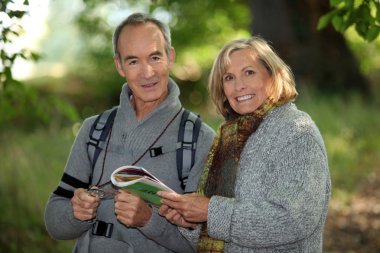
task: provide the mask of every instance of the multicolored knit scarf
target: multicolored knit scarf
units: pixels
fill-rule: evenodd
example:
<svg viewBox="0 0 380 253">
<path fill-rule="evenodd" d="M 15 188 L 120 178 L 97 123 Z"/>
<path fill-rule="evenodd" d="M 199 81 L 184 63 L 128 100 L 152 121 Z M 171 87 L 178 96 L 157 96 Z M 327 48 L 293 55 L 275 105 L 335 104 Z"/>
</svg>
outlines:
<svg viewBox="0 0 380 253">
<path fill-rule="evenodd" d="M 198 186 L 197 191 L 198 194 L 209 197 L 216 195 L 234 198 L 235 181 L 240 155 L 249 136 L 256 131 L 265 115 L 277 106 L 267 101 L 253 113 L 246 115 L 240 115 L 228 120 L 219 127 L 218 131 L 208 155 Z M 197 247 L 197 252 L 206 253 L 216 253 L 224 251 L 224 241 L 218 240 L 208 236 L 207 229 L 207 223 L 203 223 L 199 240 Z"/>
</svg>

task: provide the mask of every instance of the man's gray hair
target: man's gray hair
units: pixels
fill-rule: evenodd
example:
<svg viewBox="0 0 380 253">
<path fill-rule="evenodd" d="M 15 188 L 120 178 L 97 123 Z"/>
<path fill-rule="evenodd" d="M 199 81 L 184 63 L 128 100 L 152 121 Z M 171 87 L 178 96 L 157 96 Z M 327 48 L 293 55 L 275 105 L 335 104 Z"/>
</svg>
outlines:
<svg viewBox="0 0 380 253">
<path fill-rule="evenodd" d="M 165 40 L 166 46 L 165 44 L 165 49 L 167 56 L 169 56 L 171 47 L 171 36 L 169 27 L 165 24 L 157 19 L 152 17 L 147 14 L 141 13 L 135 13 L 131 15 L 130 15 L 117 26 L 113 36 L 113 42 L 114 56 L 118 58 L 120 61 L 120 55 L 117 47 L 118 45 L 118 40 L 121 32 L 124 27 L 129 25 L 134 26 L 148 23 L 152 23 L 156 25 L 160 30 L 162 33 Z"/>
</svg>

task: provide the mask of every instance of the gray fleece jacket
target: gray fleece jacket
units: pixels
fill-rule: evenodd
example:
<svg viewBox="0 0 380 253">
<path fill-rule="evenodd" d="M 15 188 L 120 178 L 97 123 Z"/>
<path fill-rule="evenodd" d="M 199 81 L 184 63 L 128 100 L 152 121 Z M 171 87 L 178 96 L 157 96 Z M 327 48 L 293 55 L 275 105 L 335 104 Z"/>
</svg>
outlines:
<svg viewBox="0 0 380 253">
<path fill-rule="evenodd" d="M 69 196 L 64 196 L 53 193 L 47 204 L 45 214 L 45 222 L 47 230 L 52 237 L 59 240 L 77 239 L 77 243 L 73 252 L 158 252 L 193 252 L 192 247 L 179 231 L 177 227 L 171 224 L 157 213 L 157 209 L 153 207 L 153 214 L 147 225 L 137 228 L 128 228 L 116 220 L 114 212 L 114 199 L 102 200 L 97 212 L 97 219 L 114 224 L 112 237 L 108 238 L 91 234 L 92 224 L 87 222 L 80 221 L 74 218 Z M 165 101 L 153 112 L 141 120 L 137 120 L 130 99 L 131 92 L 127 85 L 123 85 L 119 108 L 116 115 L 105 163 L 104 173 L 101 179 L 101 184 L 108 181 L 112 172 L 120 166 L 132 164 L 152 143 L 173 117 L 182 108 L 178 97 L 180 93 L 176 84 L 170 79 L 169 86 L 169 94 Z M 93 182 L 88 182 L 92 172 L 88 158 L 86 143 L 88 139 L 90 128 L 96 117 L 94 116 L 85 120 L 75 140 L 65 168 L 66 180 L 61 181 L 59 186 L 63 192 L 72 192 L 78 187 L 96 183 L 100 177 L 102 161 L 104 156 L 104 151 L 100 154 L 95 167 L 93 177 Z M 181 113 L 153 147 L 162 147 L 164 154 L 152 158 L 148 153 L 135 165 L 144 167 L 170 187 L 177 192 L 182 193 L 176 165 L 176 145 Z M 195 191 L 202 168 L 215 134 L 213 130 L 203 123 L 198 139 L 194 165 L 189 176 L 185 191 L 190 192 Z"/>
<path fill-rule="evenodd" d="M 251 135 L 242 152 L 235 184 L 235 198 L 229 198 L 218 196 L 213 196 L 210 201 L 208 209 L 208 232 L 210 236 L 225 241 L 225 252 L 253 252 L 258 253 L 281 252 L 322 252 L 322 243 L 323 229 L 327 213 L 330 195 L 330 180 L 327 157 L 323 140 L 317 127 L 307 114 L 298 110 L 294 104 L 288 103 L 272 111 L 266 116 L 256 132 Z M 190 240 L 196 243 L 198 231 L 180 230 Z"/>
</svg>

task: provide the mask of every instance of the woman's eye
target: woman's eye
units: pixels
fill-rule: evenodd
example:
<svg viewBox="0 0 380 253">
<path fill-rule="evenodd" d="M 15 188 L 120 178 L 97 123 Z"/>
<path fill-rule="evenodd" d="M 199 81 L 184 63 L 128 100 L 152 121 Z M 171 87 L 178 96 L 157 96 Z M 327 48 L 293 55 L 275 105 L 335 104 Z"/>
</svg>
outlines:
<svg viewBox="0 0 380 253">
<path fill-rule="evenodd" d="M 233 77 L 231 75 L 228 75 L 224 76 L 223 80 L 225 81 L 229 81 L 233 80 Z"/>
<path fill-rule="evenodd" d="M 251 70 L 247 70 L 246 73 L 247 77 L 249 75 L 251 75 L 255 74 L 255 71 Z"/>
</svg>

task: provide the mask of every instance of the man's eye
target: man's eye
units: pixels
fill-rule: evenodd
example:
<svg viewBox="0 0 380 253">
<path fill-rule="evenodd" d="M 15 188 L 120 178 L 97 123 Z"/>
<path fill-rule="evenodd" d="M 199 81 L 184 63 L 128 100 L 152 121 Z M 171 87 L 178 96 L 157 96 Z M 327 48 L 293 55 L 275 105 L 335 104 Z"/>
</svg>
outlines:
<svg viewBox="0 0 380 253">
<path fill-rule="evenodd" d="M 161 58 L 158 56 L 152 56 L 152 60 L 155 61 L 159 61 Z"/>
<path fill-rule="evenodd" d="M 137 64 L 137 60 L 132 60 L 128 62 L 128 65 L 136 65 Z"/>
</svg>

